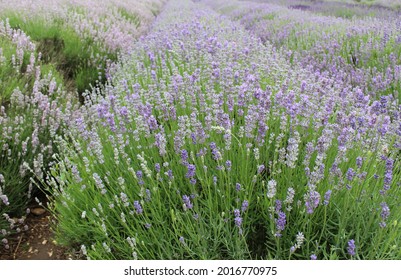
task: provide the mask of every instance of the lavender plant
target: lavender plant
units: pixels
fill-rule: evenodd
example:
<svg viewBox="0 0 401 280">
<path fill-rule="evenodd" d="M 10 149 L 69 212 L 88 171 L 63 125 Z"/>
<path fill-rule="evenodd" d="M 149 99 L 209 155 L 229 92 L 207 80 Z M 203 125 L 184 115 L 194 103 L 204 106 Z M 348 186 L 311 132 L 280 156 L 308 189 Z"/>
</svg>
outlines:
<svg viewBox="0 0 401 280">
<path fill-rule="evenodd" d="M 248 32 L 244 26 L 218 14 L 202 4 L 185 1 L 171 0 L 153 25 L 151 32 L 132 47 L 110 71 L 110 82 L 103 90 L 95 89 L 86 96 L 85 107 L 77 111 L 64 136 L 57 139 L 59 153 L 46 181 L 55 197 L 50 207 L 57 219 L 55 230 L 60 244 L 80 247 L 83 254 L 90 259 L 382 259 L 400 258 L 399 211 L 400 146 L 401 142 L 399 103 L 389 97 L 377 99 L 360 87 L 344 82 L 338 83 L 335 75 L 319 72 L 298 62 L 290 61 L 284 52 Z M 232 1 L 234 11 L 240 3 Z"/>
<path fill-rule="evenodd" d="M 137 5 L 114 2 L 113 13 L 108 19 L 102 16 L 106 13 L 107 6 L 97 2 L 96 11 L 84 5 L 84 9 L 70 1 L 37 1 L 33 7 L 30 1 L 20 1 L 18 4 L 0 0 L 0 131 L 0 236 L 5 247 L 9 247 L 7 237 L 12 233 L 28 229 L 24 223 L 26 215 L 30 213 L 27 204 L 40 192 L 36 186 L 43 179 L 43 175 L 54 161 L 53 154 L 59 151 L 53 140 L 62 135 L 74 116 L 79 115 L 78 100 L 74 90 L 82 91 L 78 85 L 83 84 L 83 89 L 89 89 L 89 84 L 94 81 L 91 76 L 94 72 L 95 79 L 99 79 L 99 72 L 105 71 L 107 59 L 111 56 L 117 56 L 117 52 L 145 31 L 151 20 L 164 1 L 147 1 Z M 120 15 L 125 10 L 125 16 L 113 27 L 109 22 L 105 25 L 100 24 L 99 20 L 113 20 Z M 132 20 L 126 18 L 139 8 L 144 10 L 132 15 Z M 112 36 L 106 34 L 111 31 L 105 27 L 114 28 Z M 91 16 L 82 18 L 91 12 Z M 75 9 L 81 11 L 80 16 Z M 130 21 L 137 19 L 135 24 Z"/>
<path fill-rule="evenodd" d="M 0 156 L 1 194 L 3 202 L 0 206 L 2 238 L 14 230 L 20 231 L 22 227 L 17 227 L 13 218 L 18 217 L 21 224 L 23 224 L 26 207 L 28 202 L 38 191 L 34 191 L 31 179 L 36 176 L 40 178 L 56 147 L 53 144 L 52 139 L 60 130 L 64 114 L 68 115 L 73 103 L 71 96 L 66 95 L 62 88 L 57 82 L 51 71 L 41 71 L 40 61 L 37 57 L 35 45 L 25 33 L 20 30 L 12 29 L 7 21 L 0 24 L 0 35 L 2 41 L 7 48 L 7 52 L 3 52 L 2 63 L 2 80 L 4 79 L 1 102 L 0 121 L 1 133 L 0 144 Z M 8 220 L 9 226 L 6 226 Z"/>
</svg>

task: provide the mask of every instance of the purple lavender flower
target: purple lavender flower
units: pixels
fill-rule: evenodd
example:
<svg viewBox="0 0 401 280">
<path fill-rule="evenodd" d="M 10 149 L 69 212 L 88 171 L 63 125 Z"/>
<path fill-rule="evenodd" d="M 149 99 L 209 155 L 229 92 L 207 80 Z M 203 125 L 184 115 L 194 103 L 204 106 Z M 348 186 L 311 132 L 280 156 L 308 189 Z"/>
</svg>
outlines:
<svg viewBox="0 0 401 280">
<path fill-rule="evenodd" d="M 388 218 L 390 214 L 390 209 L 385 201 L 380 204 L 381 208 L 381 212 L 380 216 L 382 220 L 379 225 L 383 228 L 386 227 L 386 222 L 385 222 Z"/>
<path fill-rule="evenodd" d="M 275 212 L 278 213 L 279 213 L 282 208 L 282 204 L 281 200 L 278 200 L 278 198 L 275 202 Z"/>
<path fill-rule="evenodd" d="M 317 256 L 314 254 L 313 253 L 310 257 L 311 260 L 317 260 Z"/>
<path fill-rule="evenodd" d="M 143 212 L 143 210 L 141 206 L 139 201 L 134 201 L 134 207 L 137 214 L 142 214 Z"/>
<path fill-rule="evenodd" d="M 167 172 L 167 174 L 170 180 L 173 179 L 174 175 L 173 177 L 173 173 L 171 169 L 170 168 Z"/>
<path fill-rule="evenodd" d="M 188 195 L 184 195 L 183 194 L 182 199 L 187 209 L 192 209 L 193 207 L 193 205 L 190 200 L 190 197 L 186 196 Z"/>
<path fill-rule="evenodd" d="M 312 214 L 317 207 L 318 207 L 320 199 L 320 195 L 317 191 L 311 190 L 310 190 L 306 196 L 305 200 L 305 204 L 307 211 L 308 214 Z"/>
<path fill-rule="evenodd" d="M 356 250 L 355 241 L 352 239 L 348 241 L 348 244 L 347 251 L 349 255 L 354 256 L 355 254 L 355 248 Z"/>
<path fill-rule="evenodd" d="M 230 160 L 227 160 L 225 164 L 226 166 L 226 168 L 229 172 L 231 169 L 231 167 L 232 165 Z"/>
<path fill-rule="evenodd" d="M 258 174 L 262 173 L 265 168 L 266 167 L 262 164 L 263 165 L 259 165 L 258 168 Z"/>
<path fill-rule="evenodd" d="M 249 205 L 249 202 L 246 200 L 244 200 L 241 207 L 241 211 L 244 212 L 248 209 Z"/>
<path fill-rule="evenodd" d="M 186 164 L 188 159 L 188 153 L 184 148 L 181 152 L 181 159 L 184 164 Z"/>
<path fill-rule="evenodd" d="M 356 175 L 355 171 L 351 168 L 349 168 L 346 174 L 347 180 L 352 181 L 355 175 Z"/>
<path fill-rule="evenodd" d="M 212 151 L 212 155 L 214 160 L 220 160 L 222 157 L 220 152 L 217 147 L 217 145 L 213 142 L 211 142 L 210 145 L 210 147 Z"/>
<path fill-rule="evenodd" d="M 179 238 L 179 242 L 183 244 L 184 246 L 185 244 L 185 240 L 183 236 L 180 236 Z"/>
<path fill-rule="evenodd" d="M 161 169 L 161 167 L 159 163 L 156 163 L 155 165 L 155 169 L 157 173 L 159 173 Z"/>
<path fill-rule="evenodd" d="M 277 236 L 281 236 L 280 232 L 284 230 L 286 223 L 286 214 L 284 212 L 280 211 L 279 211 L 277 220 L 275 218 L 277 232 L 276 235 Z"/>
<path fill-rule="evenodd" d="M 359 169 L 360 167 L 361 169 L 363 162 L 363 161 L 362 157 L 357 157 L 356 159 L 356 163 Z"/>
<path fill-rule="evenodd" d="M 323 204 L 326 205 L 330 204 L 329 203 L 332 191 L 330 190 L 329 190 L 325 193 L 324 197 L 324 201 Z"/>
<path fill-rule="evenodd" d="M 195 176 L 196 166 L 192 164 L 188 164 L 187 167 L 187 171 L 188 169 L 186 176 L 187 178 L 191 178 Z"/>
<path fill-rule="evenodd" d="M 236 190 L 238 193 L 241 189 L 241 184 L 240 183 L 236 183 Z"/>
<path fill-rule="evenodd" d="M 239 215 L 238 217 L 235 217 L 234 222 L 235 220 L 235 224 L 239 229 L 241 227 L 242 223 L 242 219 Z"/>
<path fill-rule="evenodd" d="M 389 158 L 387 159 L 386 160 L 386 169 L 383 182 L 383 190 L 380 191 L 381 194 L 384 194 L 390 189 L 393 177 L 393 173 L 392 172 L 394 160 Z"/>
<path fill-rule="evenodd" d="M 384 220 L 388 218 L 390 214 L 390 210 L 388 206 L 385 202 L 384 202 L 380 204 L 382 208 L 381 217 Z"/>
</svg>

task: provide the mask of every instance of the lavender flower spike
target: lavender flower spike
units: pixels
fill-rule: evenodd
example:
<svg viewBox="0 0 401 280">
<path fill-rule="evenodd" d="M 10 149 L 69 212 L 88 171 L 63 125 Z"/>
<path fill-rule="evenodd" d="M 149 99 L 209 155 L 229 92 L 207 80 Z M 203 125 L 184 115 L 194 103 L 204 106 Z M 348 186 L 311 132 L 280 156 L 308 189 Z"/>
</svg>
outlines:
<svg viewBox="0 0 401 280">
<path fill-rule="evenodd" d="M 354 256 L 355 254 L 355 248 L 356 250 L 355 241 L 352 239 L 348 241 L 348 244 L 347 251 L 349 255 Z"/>
<path fill-rule="evenodd" d="M 186 208 L 188 209 L 192 209 L 193 207 L 193 205 L 190 200 L 190 197 L 186 195 L 183 195 L 182 199 L 184 203 Z"/>
<path fill-rule="evenodd" d="M 306 196 L 305 199 L 305 204 L 307 211 L 308 214 L 312 214 L 317 207 L 318 207 L 320 200 L 320 195 L 317 191 L 311 190 L 310 190 Z"/>
<path fill-rule="evenodd" d="M 143 212 L 143 210 L 141 206 L 139 201 L 134 201 L 134 207 L 137 214 L 142 214 Z"/>
<path fill-rule="evenodd" d="M 325 193 L 324 197 L 324 201 L 323 204 L 326 205 L 330 204 L 329 203 L 332 191 L 330 190 L 329 190 Z"/>
<path fill-rule="evenodd" d="M 244 212 L 248 209 L 249 205 L 249 202 L 246 200 L 244 200 L 242 204 L 241 211 Z"/>
</svg>

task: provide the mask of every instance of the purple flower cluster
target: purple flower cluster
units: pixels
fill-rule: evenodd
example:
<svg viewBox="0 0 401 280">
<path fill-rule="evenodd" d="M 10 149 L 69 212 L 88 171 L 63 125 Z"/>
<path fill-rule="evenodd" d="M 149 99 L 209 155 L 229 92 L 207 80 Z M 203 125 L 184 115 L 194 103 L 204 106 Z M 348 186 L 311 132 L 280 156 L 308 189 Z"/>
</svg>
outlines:
<svg viewBox="0 0 401 280">
<path fill-rule="evenodd" d="M 241 207 L 241 212 L 243 212 L 247 211 L 247 210 L 249 206 L 249 202 L 246 200 L 244 200 Z"/>
<path fill-rule="evenodd" d="M 388 203 L 383 202 L 380 204 L 381 208 L 381 214 L 380 212 L 381 221 L 379 225 L 383 228 L 386 227 L 386 221 L 390 215 L 390 209 L 387 204 Z"/>
<path fill-rule="evenodd" d="M 390 158 L 386 159 L 385 171 L 383 183 L 383 189 L 381 190 L 381 194 L 385 194 L 391 187 L 391 185 L 393 178 L 393 168 L 394 160 Z"/>
<path fill-rule="evenodd" d="M 191 201 L 189 196 L 185 195 L 183 195 L 182 198 L 184 204 L 187 210 L 188 209 L 192 209 L 193 207 L 193 205 Z"/>
<path fill-rule="evenodd" d="M 275 234 L 276 237 L 281 237 L 282 234 L 281 233 L 285 228 L 287 221 L 287 217 L 285 213 L 281 210 L 282 204 L 280 200 L 276 200 L 275 212 L 277 216 L 277 218 L 275 218 L 276 230 L 277 230 Z"/>
<path fill-rule="evenodd" d="M 333 191 L 329 190 L 325 193 L 324 197 L 324 201 L 323 204 L 326 205 L 330 204 L 329 203 L 332 192 Z"/>
<path fill-rule="evenodd" d="M 314 210 L 318 207 L 320 200 L 320 195 L 317 191 L 313 190 L 309 190 L 309 191 L 305 196 L 305 204 L 307 213 L 310 214 L 314 213 Z"/>
<path fill-rule="evenodd" d="M 348 241 L 347 251 L 350 256 L 354 256 L 355 254 L 355 250 L 356 248 L 355 241 L 352 239 Z"/>
<path fill-rule="evenodd" d="M 139 201 L 134 201 L 133 205 L 134 205 L 135 210 L 137 214 L 142 214 L 143 212 L 143 211 L 142 207 Z"/>
<path fill-rule="evenodd" d="M 235 227 L 236 225 L 239 229 L 239 233 L 242 234 L 242 227 L 241 229 L 243 219 L 242 219 L 240 210 L 239 209 L 235 209 L 234 212 L 234 219 Z"/>
</svg>

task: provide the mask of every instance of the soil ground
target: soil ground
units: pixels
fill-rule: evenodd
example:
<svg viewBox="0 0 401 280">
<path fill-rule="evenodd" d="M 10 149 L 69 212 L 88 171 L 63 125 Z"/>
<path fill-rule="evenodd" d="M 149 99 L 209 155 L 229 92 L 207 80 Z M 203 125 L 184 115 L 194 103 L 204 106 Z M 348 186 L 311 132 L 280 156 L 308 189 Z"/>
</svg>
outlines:
<svg viewBox="0 0 401 280">
<path fill-rule="evenodd" d="M 67 249 L 57 245 L 54 241 L 51 229 L 51 216 L 49 212 L 45 211 L 42 215 L 35 215 L 31 213 L 28 215 L 25 222 L 29 226 L 28 230 L 8 237 L 8 243 L 10 248 L 8 250 L 1 246 L 0 247 L 0 260 L 58 260 L 73 259 L 73 255 Z"/>
</svg>

